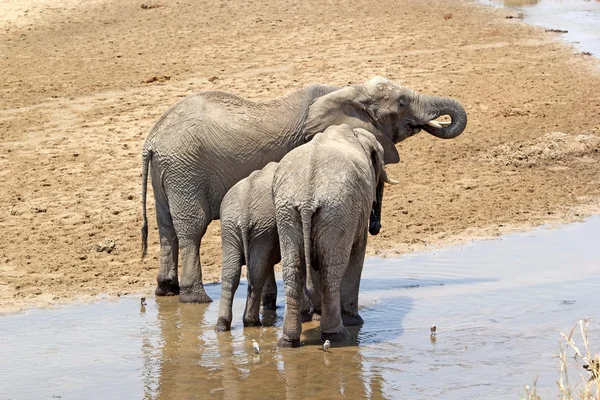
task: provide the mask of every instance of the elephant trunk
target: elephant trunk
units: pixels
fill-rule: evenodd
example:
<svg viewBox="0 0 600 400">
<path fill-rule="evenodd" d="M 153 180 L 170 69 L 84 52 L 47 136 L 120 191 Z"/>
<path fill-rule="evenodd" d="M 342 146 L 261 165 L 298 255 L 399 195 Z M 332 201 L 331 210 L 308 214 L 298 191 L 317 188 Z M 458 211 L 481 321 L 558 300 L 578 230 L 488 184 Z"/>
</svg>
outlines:
<svg viewBox="0 0 600 400">
<path fill-rule="evenodd" d="M 467 117 L 465 109 L 456 100 L 446 97 L 442 97 L 419 95 L 418 102 L 421 116 L 423 124 L 422 129 L 439 138 L 446 139 L 451 139 L 457 137 L 465 130 L 467 122 Z M 433 120 L 444 115 L 449 115 L 451 122 L 438 122 Z"/>
</svg>

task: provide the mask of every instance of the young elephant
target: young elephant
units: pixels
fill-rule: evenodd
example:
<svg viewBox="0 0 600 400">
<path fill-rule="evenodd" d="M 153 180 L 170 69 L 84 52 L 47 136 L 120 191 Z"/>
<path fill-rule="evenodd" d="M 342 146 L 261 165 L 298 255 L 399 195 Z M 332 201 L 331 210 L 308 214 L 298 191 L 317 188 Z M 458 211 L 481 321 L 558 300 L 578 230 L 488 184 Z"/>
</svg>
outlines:
<svg viewBox="0 0 600 400">
<path fill-rule="evenodd" d="M 280 241 L 286 302 L 283 333 L 278 345 L 284 347 L 296 347 L 300 345 L 301 323 L 300 317 L 302 293 L 307 271 L 311 274 L 313 284 L 321 296 L 321 338 L 336 341 L 350 338 L 342 323 L 341 307 L 357 312 L 359 283 L 365 255 L 367 233 L 370 223 L 373 230 L 378 230 L 378 221 L 370 220 L 371 210 L 380 210 L 383 192 L 383 182 L 388 181 L 384 168 L 383 149 L 373 134 L 363 129 L 353 129 L 346 125 L 330 127 L 315 136 L 312 141 L 290 152 L 281 160 L 273 180 L 273 197 L 275 205 L 277 227 Z"/>
<path fill-rule="evenodd" d="M 278 164 L 272 161 L 261 170 L 256 171 L 232 187 L 227 193 L 222 201 L 220 213 L 221 219 L 222 253 L 222 287 L 218 321 L 216 327 L 216 331 L 226 331 L 231 329 L 233 298 L 239 284 L 242 265 L 247 265 L 248 281 L 247 301 L 243 319 L 244 326 L 260 326 L 259 311 L 263 288 L 266 282 L 272 289 L 268 291 L 269 296 L 263 299 L 263 308 L 268 309 L 275 309 L 276 295 L 274 272 L 274 265 L 281 260 L 279 243 L 275 218 L 275 209 L 272 197 L 272 180 Z"/>
</svg>

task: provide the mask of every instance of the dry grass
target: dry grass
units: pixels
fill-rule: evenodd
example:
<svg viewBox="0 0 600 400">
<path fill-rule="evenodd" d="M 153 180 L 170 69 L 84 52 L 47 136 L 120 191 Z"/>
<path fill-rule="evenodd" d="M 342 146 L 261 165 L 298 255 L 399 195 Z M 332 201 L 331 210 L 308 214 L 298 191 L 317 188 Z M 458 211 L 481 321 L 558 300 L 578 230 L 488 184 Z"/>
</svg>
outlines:
<svg viewBox="0 0 600 400">
<path fill-rule="evenodd" d="M 557 398 L 561 400 L 573 400 L 577 399 L 586 400 L 600 399 L 600 354 L 594 354 L 590 351 L 589 344 L 588 326 L 591 319 L 585 319 L 578 322 L 571 330 L 568 335 L 561 333 L 560 350 L 559 356 L 560 364 L 560 376 L 557 382 L 559 390 Z M 542 398 L 537 392 L 537 377 L 532 386 L 525 386 L 526 395 L 521 399 L 532 400 L 542 400 Z M 581 368 L 575 371 L 575 375 L 579 376 L 575 383 L 569 378 L 569 368 L 571 368 L 571 373 L 574 366 Z M 581 339 L 578 347 L 573 337 L 578 327 Z M 587 375 L 579 373 L 585 370 L 589 371 Z M 580 346 L 584 351 L 580 351 Z"/>
</svg>

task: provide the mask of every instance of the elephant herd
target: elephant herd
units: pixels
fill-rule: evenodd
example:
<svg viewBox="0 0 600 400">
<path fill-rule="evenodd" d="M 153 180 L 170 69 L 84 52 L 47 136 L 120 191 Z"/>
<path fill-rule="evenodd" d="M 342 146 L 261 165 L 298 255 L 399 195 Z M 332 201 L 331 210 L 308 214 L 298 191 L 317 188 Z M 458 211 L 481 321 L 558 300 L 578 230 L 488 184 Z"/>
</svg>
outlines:
<svg viewBox="0 0 600 400">
<path fill-rule="evenodd" d="M 384 164 L 400 162 L 395 144 L 423 130 L 439 138 L 454 138 L 465 130 L 467 119 L 464 109 L 455 99 L 423 95 L 381 77 L 376 77 L 365 83 L 347 86 L 311 85 L 280 98 L 263 102 L 253 102 L 225 92 L 207 91 L 183 99 L 168 110 L 152 128 L 142 150 L 142 199 L 143 207 L 142 252 L 146 255 L 148 230 L 146 210 L 147 177 L 151 175 L 160 241 L 160 265 L 157 280 L 156 296 L 179 295 L 180 302 L 193 303 L 211 302 L 203 287 L 199 244 L 211 220 L 220 219 L 222 240 L 222 294 L 216 330 L 223 331 L 231 328 L 233 296 L 239 284 L 242 265 L 246 265 L 248 274 L 248 296 L 243 318 L 244 326 L 260 326 L 259 308 L 274 309 L 276 297 L 274 265 L 281 261 L 285 293 L 285 311 L 283 333 L 278 344 L 283 347 L 299 347 L 303 318 L 314 316 L 320 319 L 322 340 L 339 341 L 349 339 L 344 325 L 359 325 L 363 321 L 358 312 L 358 295 L 368 233 L 379 233 L 384 183 L 396 183 L 387 177 Z M 449 115 L 450 122 L 434 121 L 442 115 Z M 177 275 L 179 258 L 181 262 L 181 278 Z"/>
</svg>

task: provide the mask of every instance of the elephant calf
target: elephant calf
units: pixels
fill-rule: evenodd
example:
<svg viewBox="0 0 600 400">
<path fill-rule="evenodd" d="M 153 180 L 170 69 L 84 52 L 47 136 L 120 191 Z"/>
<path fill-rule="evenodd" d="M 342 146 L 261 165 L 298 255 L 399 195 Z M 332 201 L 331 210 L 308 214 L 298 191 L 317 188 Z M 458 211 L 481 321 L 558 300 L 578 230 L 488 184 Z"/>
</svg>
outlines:
<svg viewBox="0 0 600 400">
<path fill-rule="evenodd" d="M 370 217 L 372 210 L 380 210 L 383 193 L 383 183 L 388 181 L 384 168 L 384 151 L 373 134 L 361 128 L 353 129 L 346 125 L 330 127 L 315 136 L 312 141 L 291 151 L 281 161 L 273 178 L 273 198 L 275 206 L 277 228 L 280 242 L 286 301 L 283 334 L 279 341 L 279 347 L 296 347 L 300 345 L 302 296 L 306 274 L 310 273 L 313 286 L 321 296 L 321 339 L 346 340 L 349 336 L 343 325 L 341 312 L 343 308 L 357 314 L 358 306 L 358 293 L 365 254 L 368 226 L 377 231 L 379 223 Z"/>
<path fill-rule="evenodd" d="M 239 284 L 242 265 L 247 265 L 248 281 L 248 290 L 246 306 L 243 319 L 244 326 L 260 326 L 259 311 L 262 291 L 266 282 L 268 289 L 263 297 L 263 308 L 268 309 L 275 309 L 276 293 L 274 266 L 281 260 L 279 243 L 275 218 L 275 209 L 272 197 L 272 180 L 278 164 L 272 161 L 262 169 L 254 172 L 231 188 L 224 197 L 220 209 L 222 245 L 222 287 L 219 314 L 216 330 L 226 331 L 231 329 L 233 298 Z"/>
</svg>

